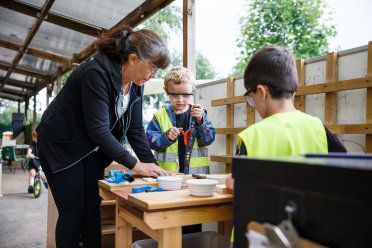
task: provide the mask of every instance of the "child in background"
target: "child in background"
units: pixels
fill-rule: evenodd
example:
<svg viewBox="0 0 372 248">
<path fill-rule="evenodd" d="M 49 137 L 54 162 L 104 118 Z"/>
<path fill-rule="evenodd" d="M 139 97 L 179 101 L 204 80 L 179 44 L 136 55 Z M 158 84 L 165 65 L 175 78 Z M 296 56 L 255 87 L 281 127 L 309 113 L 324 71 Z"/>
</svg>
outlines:
<svg viewBox="0 0 372 248">
<path fill-rule="evenodd" d="M 207 112 L 198 104 L 192 106 L 190 102 L 194 93 L 195 87 L 195 78 L 192 72 L 186 68 L 182 67 L 173 67 L 166 75 L 164 81 L 164 89 L 167 96 L 169 96 L 171 103 L 157 111 L 147 128 L 146 133 L 150 147 L 155 151 L 155 157 L 162 168 L 169 171 L 190 174 L 209 174 L 209 169 L 208 150 L 207 146 L 213 143 L 215 136 L 215 130 L 212 125 L 207 116 Z M 194 135 L 194 144 L 189 165 L 185 163 L 185 154 L 187 147 L 184 143 L 184 139 L 182 131 L 188 131 L 192 116 L 196 118 L 196 125 Z"/>
<path fill-rule="evenodd" d="M 29 160 L 28 171 L 29 169 L 29 184 L 28 193 L 33 193 L 34 191 L 34 181 L 36 173 L 40 166 L 40 164 L 39 160 L 35 158 L 35 156 L 37 157 L 38 155 L 36 147 L 37 145 L 37 135 L 36 131 L 32 131 L 32 137 L 33 141 L 31 142 L 27 151 L 27 154 L 30 159 Z M 44 184 L 47 189 L 48 185 L 47 180 L 44 174 L 44 172 L 42 172 L 42 177 L 44 180 Z"/>
</svg>

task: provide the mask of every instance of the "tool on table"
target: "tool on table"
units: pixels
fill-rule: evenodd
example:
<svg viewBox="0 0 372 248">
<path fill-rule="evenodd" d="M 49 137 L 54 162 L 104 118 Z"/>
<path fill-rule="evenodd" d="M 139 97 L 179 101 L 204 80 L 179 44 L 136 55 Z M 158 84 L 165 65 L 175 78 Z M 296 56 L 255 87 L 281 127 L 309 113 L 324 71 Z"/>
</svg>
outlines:
<svg viewBox="0 0 372 248">
<path fill-rule="evenodd" d="M 198 179 L 206 179 L 206 174 L 192 174 L 192 177 Z"/>
<path fill-rule="evenodd" d="M 160 191 L 164 191 L 163 190 L 162 188 L 158 188 L 147 185 L 140 185 L 142 186 L 133 187 L 132 189 L 132 193 L 150 192 Z"/>
<path fill-rule="evenodd" d="M 182 133 L 184 136 L 184 143 L 186 147 L 185 157 L 184 174 L 189 174 L 189 169 L 190 161 L 192 150 L 194 143 L 194 135 L 196 122 L 196 118 L 192 116 L 190 125 L 188 130 L 185 132 L 186 131 L 182 131 Z M 194 108 L 194 107 L 195 106 L 191 107 Z"/>
<path fill-rule="evenodd" d="M 130 183 L 134 181 L 135 179 L 132 177 L 132 173 L 130 172 L 125 172 L 125 170 L 110 170 L 109 172 L 109 176 L 110 177 L 103 179 L 109 183 L 114 183 L 118 184 L 126 181 Z"/>
</svg>

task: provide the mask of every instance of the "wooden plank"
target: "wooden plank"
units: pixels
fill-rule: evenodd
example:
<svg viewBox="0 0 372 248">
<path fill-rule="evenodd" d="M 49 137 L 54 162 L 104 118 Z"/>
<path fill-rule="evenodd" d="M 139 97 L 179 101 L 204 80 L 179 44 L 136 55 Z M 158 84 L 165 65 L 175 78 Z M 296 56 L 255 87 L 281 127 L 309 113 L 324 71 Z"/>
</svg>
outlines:
<svg viewBox="0 0 372 248">
<path fill-rule="evenodd" d="M 153 192 L 150 194 L 145 193 L 131 194 L 128 195 L 128 201 L 132 202 L 143 208 L 148 210 L 176 208 L 180 207 L 199 206 L 199 205 L 214 204 L 229 202 L 233 201 L 233 195 L 225 195 L 216 193 L 212 196 L 206 197 L 195 197 L 190 195 L 188 190 L 176 190 L 178 191 L 173 191 Z"/>
<path fill-rule="evenodd" d="M 220 194 L 233 194 L 233 191 L 229 189 L 227 189 L 225 184 L 219 184 L 221 185 L 216 185 L 216 192 Z"/>
<path fill-rule="evenodd" d="M 54 199 L 50 187 L 48 190 L 48 206 L 47 225 L 47 247 L 50 248 L 54 248 L 56 247 L 55 238 L 55 233 L 56 223 L 58 219 L 58 211 L 54 201 Z"/>
<path fill-rule="evenodd" d="M 368 88 L 367 90 L 366 105 L 366 124 L 372 124 L 372 88 Z M 367 68 L 367 77 L 372 77 L 372 42 L 371 40 L 368 44 L 368 49 Z M 372 153 L 372 134 L 367 134 L 366 137 L 366 153 Z"/>
<path fill-rule="evenodd" d="M 25 98 L 23 97 L 12 96 L 10 95 L 4 94 L 0 92 L 0 98 L 7 99 L 7 100 L 24 102 L 25 100 Z"/>
<path fill-rule="evenodd" d="M 346 80 L 328 83 L 314 85 L 310 85 L 302 87 L 299 87 L 297 92 L 296 95 L 307 95 L 332 92 L 339 91 L 341 91 L 357 89 L 368 88 L 372 87 L 372 76 L 368 76 L 370 77 L 357 78 L 357 79 Z"/>
<path fill-rule="evenodd" d="M 116 204 L 116 221 L 115 228 L 116 226 L 115 235 L 115 247 L 118 248 L 131 248 L 132 242 L 132 224 L 128 222 L 123 218 L 123 214 L 119 214 L 121 213 L 120 209 L 120 205 L 121 201 L 119 199 Z"/>
<path fill-rule="evenodd" d="M 61 15 L 54 13 L 48 13 L 48 19 L 44 21 L 46 21 L 65 28 L 69 29 L 95 37 L 99 37 L 99 33 L 105 29 L 99 27 L 95 27 L 91 24 L 88 24 L 81 21 L 77 20 Z M 0 6 L 32 17 L 36 18 L 38 12 L 40 12 L 40 8 L 36 6 L 32 5 L 28 3 L 26 4 L 18 1 L 10 0 L 0 0 Z"/>
<path fill-rule="evenodd" d="M 223 235 L 227 235 L 231 236 L 233 227 L 233 221 L 231 220 L 227 220 L 229 221 L 222 221 L 218 222 L 218 233 L 222 234 Z"/>
<path fill-rule="evenodd" d="M 372 124 L 344 124 L 342 125 L 325 125 L 329 130 L 331 133 L 336 134 L 372 134 Z"/>
<path fill-rule="evenodd" d="M 31 84 L 26 84 L 26 83 L 14 80 L 9 80 L 7 84 L 11 86 L 19 87 L 25 89 L 30 90 L 34 90 L 34 86 Z"/>
<path fill-rule="evenodd" d="M 234 104 L 229 104 L 228 106 L 227 104 L 226 117 L 226 128 L 233 128 L 234 126 Z M 233 154 L 233 145 L 234 147 L 233 140 L 233 134 L 227 134 L 226 137 L 226 156 L 232 156 Z M 233 97 L 234 95 L 234 78 L 232 77 L 228 77 L 227 80 L 227 97 Z M 226 163 L 226 173 L 230 173 L 232 168 L 232 164 L 230 163 Z"/>
<path fill-rule="evenodd" d="M 9 79 L 11 74 L 15 69 L 19 62 L 22 58 L 32 40 L 42 23 L 46 15 L 49 11 L 53 4 L 55 0 L 46 0 L 40 12 L 40 18 L 34 24 L 27 36 L 22 46 L 22 47 L 14 59 L 12 64 L 6 75 L 6 76 L 3 82 L 0 87 L 0 91 L 2 90 Z"/>
<path fill-rule="evenodd" d="M 159 230 L 159 237 L 158 244 L 158 248 L 182 248 L 182 227 L 180 226 L 177 227 L 169 228 Z"/>
<path fill-rule="evenodd" d="M 247 232 L 248 234 L 250 230 L 257 232 L 263 235 L 266 235 L 266 233 L 265 229 L 263 225 L 257 222 L 253 221 L 252 221 L 248 223 L 247 228 Z M 305 239 L 301 238 L 302 247 L 305 248 L 327 248 L 327 247 Z"/>
<path fill-rule="evenodd" d="M 6 94 L 10 94 L 15 96 L 24 97 L 26 96 L 26 92 L 21 92 L 14 90 L 12 90 L 4 88 L 2 91 L 2 92 Z"/>
<path fill-rule="evenodd" d="M 247 128 L 216 128 L 215 131 L 216 134 L 238 134 Z M 232 157 L 232 154 L 231 155 Z"/>
<path fill-rule="evenodd" d="M 13 72 L 20 74 L 37 78 L 44 80 L 47 80 L 48 78 L 48 76 L 44 74 L 42 74 L 35 72 L 22 69 L 17 68 L 13 70 L 15 71 Z M 3 70 L 9 71 L 10 70 L 10 66 L 0 65 L 0 69 Z M 8 81 L 11 80 L 13 79 L 9 79 Z"/>
<path fill-rule="evenodd" d="M 325 119 L 324 123 L 327 125 L 331 125 L 336 124 L 337 102 L 337 92 L 329 92 L 325 94 Z M 326 83 L 336 82 L 337 80 L 337 76 L 338 54 L 337 52 L 327 53 L 326 74 Z"/>
<path fill-rule="evenodd" d="M 228 163 L 232 163 L 232 156 L 222 156 L 214 155 L 210 155 L 210 161 L 217 162 Z"/>
<path fill-rule="evenodd" d="M 132 214 L 132 213 L 121 207 L 119 207 L 119 212 L 118 216 L 122 219 L 138 228 L 140 230 L 153 239 L 157 241 L 158 239 L 158 232 L 150 228 L 143 220 L 144 219 L 139 218 L 136 216 Z"/>
<path fill-rule="evenodd" d="M 196 75 L 196 51 L 195 28 L 195 0 L 183 0 L 183 66 L 186 67 L 190 70 Z"/>
<path fill-rule="evenodd" d="M 233 104 L 242 103 L 246 103 L 246 100 L 244 96 L 243 95 L 241 96 L 237 96 L 228 98 L 213 100 L 211 102 L 211 107 L 224 106 L 224 105 Z"/>
<path fill-rule="evenodd" d="M 297 61 L 296 59 L 296 64 L 298 80 L 298 87 L 303 87 L 304 85 L 305 78 L 304 73 L 304 68 L 305 68 L 304 64 L 305 60 L 303 59 L 298 59 Z M 305 108 L 304 103 L 305 101 L 304 96 L 295 96 L 294 103 L 295 108 L 300 111 L 305 112 Z"/>
<path fill-rule="evenodd" d="M 158 182 L 148 182 L 144 181 L 141 179 L 134 179 L 136 180 L 131 183 L 127 183 L 129 182 L 117 184 L 115 183 L 109 183 L 104 180 L 99 180 L 98 183 L 99 187 L 100 187 L 109 191 L 117 190 L 121 190 L 130 189 L 137 186 L 145 185 L 149 185 L 154 187 L 158 187 Z"/>
<path fill-rule="evenodd" d="M 115 225 L 103 225 L 101 226 L 102 228 L 102 235 L 114 234 L 116 229 L 115 230 Z"/>
<path fill-rule="evenodd" d="M 103 200 L 101 204 L 101 206 L 111 205 L 115 205 L 116 203 L 116 197 L 115 200 Z"/>
<path fill-rule="evenodd" d="M 254 124 L 255 122 L 255 108 L 251 106 L 247 103 L 246 104 L 246 119 L 247 127 L 249 127 L 249 126 Z"/>
<path fill-rule="evenodd" d="M 160 229 L 180 226 L 184 226 L 198 224 L 220 221 L 233 220 L 233 207 L 232 203 L 225 204 L 216 206 L 210 206 L 195 208 L 191 208 L 175 210 L 164 211 L 147 213 L 148 212 L 144 212 L 144 222 L 151 228 L 155 230 Z"/>
<path fill-rule="evenodd" d="M 28 48 L 26 54 L 32 55 L 33 56 L 42 58 L 57 62 L 64 64 L 68 64 L 70 60 L 69 58 L 64 58 L 66 57 L 56 55 L 38 50 L 36 49 Z M 22 48 L 22 45 L 17 44 L 5 41 L 0 39 L 0 47 L 3 47 L 11 50 L 18 51 Z"/>
<path fill-rule="evenodd" d="M 113 200 L 114 200 L 115 202 L 116 198 L 114 195 L 107 191 L 100 188 L 99 189 L 99 194 L 104 201 Z"/>
</svg>

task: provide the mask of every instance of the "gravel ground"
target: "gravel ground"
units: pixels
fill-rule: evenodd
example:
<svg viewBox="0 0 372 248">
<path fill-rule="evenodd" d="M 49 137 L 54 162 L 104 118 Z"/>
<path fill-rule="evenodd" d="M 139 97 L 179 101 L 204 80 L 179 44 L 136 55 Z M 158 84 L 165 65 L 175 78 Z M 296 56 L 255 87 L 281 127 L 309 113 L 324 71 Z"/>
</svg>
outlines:
<svg viewBox="0 0 372 248">
<path fill-rule="evenodd" d="M 48 193 L 43 185 L 41 196 L 39 198 L 35 198 L 33 194 L 27 194 L 28 182 L 28 171 L 24 172 L 20 167 L 17 167 L 16 174 L 11 174 L 7 165 L 3 165 L 2 172 L 1 192 L 4 197 L 0 197 L 0 248 L 11 247 L 13 248 L 46 247 L 47 233 L 47 211 Z"/>
</svg>

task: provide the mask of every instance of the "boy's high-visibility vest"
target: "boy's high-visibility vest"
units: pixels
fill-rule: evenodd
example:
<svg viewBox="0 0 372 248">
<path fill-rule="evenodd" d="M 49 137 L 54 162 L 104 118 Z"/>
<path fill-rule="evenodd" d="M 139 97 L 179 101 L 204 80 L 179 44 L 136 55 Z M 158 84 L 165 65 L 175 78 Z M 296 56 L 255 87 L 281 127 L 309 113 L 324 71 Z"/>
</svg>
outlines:
<svg viewBox="0 0 372 248">
<path fill-rule="evenodd" d="M 190 160 L 189 174 L 209 174 L 208 147 L 200 148 L 196 139 L 196 138 L 195 138 Z M 155 157 L 157 160 L 159 166 L 166 170 L 174 172 L 178 172 L 178 167 L 177 163 L 178 157 L 178 138 L 177 141 L 166 149 L 164 152 L 155 151 Z M 158 122 L 163 133 L 173 127 L 168 115 L 165 107 L 164 107 L 154 113 L 154 114 Z"/>
</svg>

